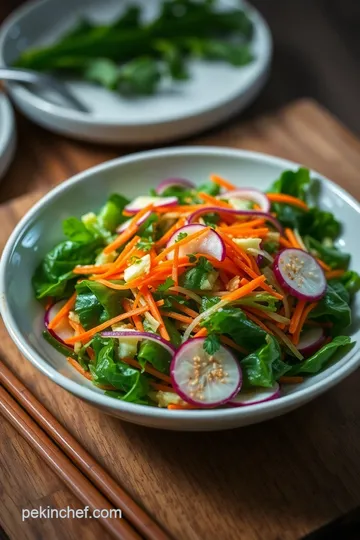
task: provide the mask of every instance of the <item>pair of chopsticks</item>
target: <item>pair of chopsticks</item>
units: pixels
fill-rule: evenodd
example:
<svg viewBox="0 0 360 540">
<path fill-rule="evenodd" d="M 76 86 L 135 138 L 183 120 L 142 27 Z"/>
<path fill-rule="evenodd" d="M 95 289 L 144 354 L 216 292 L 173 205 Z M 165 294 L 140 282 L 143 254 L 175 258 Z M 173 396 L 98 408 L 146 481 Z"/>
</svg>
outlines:
<svg viewBox="0 0 360 540">
<path fill-rule="evenodd" d="M 98 520 L 103 526 L 115 539 L 122 540 L 169 540 L 169 536 L 131 498 L 108 474 L 76 440 L 29 391 L 5 365 L 0 360 L 0 412 L 42 458 L 84 505 L 88 505 L 91 510 L 98 509 L 108 509 L 119 508 L 122 512 L 122 518 L 100 517 Z"/>
</svg>

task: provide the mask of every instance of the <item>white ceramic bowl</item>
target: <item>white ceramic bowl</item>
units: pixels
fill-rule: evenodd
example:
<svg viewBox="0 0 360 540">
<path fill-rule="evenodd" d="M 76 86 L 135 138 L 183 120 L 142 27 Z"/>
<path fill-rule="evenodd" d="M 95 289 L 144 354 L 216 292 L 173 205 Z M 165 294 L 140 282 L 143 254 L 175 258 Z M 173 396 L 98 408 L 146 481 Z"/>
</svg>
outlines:
<svg viewBox="0 0 360 540">
<path fill-rule="evenodd" d="M 16 130 L 13 110 L 9 100 L 5 95 L 0 93 L 0 180 L 7 170 L 14 156 L 16 145 Z"/>
<path fill-rule="evenodd" d="M 91 109 L 91 113 L 82 113 L 50 103 L 58 98 L 50 94 L 43 94 L 16 84 L 9 84 L 8 88 L 13 100 L 22 112 L 33 121 L 50 130 L 80 139 L 106 143 L 139 144 L 153 144 L 187 136 L 210 127 L 232 116 L 243 109 L 256 97 L 266 81 L 272 54 L 271 34 L 265 21 L 255 9 L 248 7 L 255 26 L 253 49 L 255 60 L 250 64 L 241 68 L 236 68 L 223 63 L 195 61 L 190 64 L 191 76 L 190 80 L 146 98 L 125 98 L 95 85 L 84 82 L 68 81 L 69 88 Z M 68 29 L 72 27 L 81 16 L 107 23 L 115 19 L 125 4 L 116 0 L 38 0 L 28 3 L 13 12 L 0 29 L 0 64 L 11 65 L 21 52 L 28 47 L 47 44 L 57 39 Z M 162 2 L 158 0 L 138 0 L 135 2 L 144 8 L 145 15 L 149 20 L 155 16 Z M 218 0 L 223 5 L 239 4 L 238 0 Z"/>
<path fill-rule="evenodd" d="M 43 255 L 56 243 L 62 239 L 61 220 L 70 215 L 81 215 L 100 206 L 110 192 L 118 191 L 130 197 L 146 192 L 163 178 L 171 176 L 182 176 L 200 184 L 213 172 L 217 172 L 240 186 L 255 186 L 263 190 L 285 169 L 297 167 L 293 163 L 269 156 L 245 151 L 206 147 L 184 147 L 135 154 L 108 162 L 84 172 L 57 187 L 32 208 L 30 212 L 22 219 L 11 236 L 3 253 L 0 270 L 0 304 L 2 316 L 12 338 L 24 356 L 53 381 L 74 394 L 108 413 L 128 421 L 149 426 L 177 430 L 216 430 L 237 427 L 261 421 L 287 412 L 309 401 L 334 385 L 357 368 L 359 364 L 360 331 L 356 321 L 349 332 L 357 343 L 347 354 L 320 374 L 305 380 L 302 384 L 286 388 L 281 399 L 248 407 L 213 410 L 172 411 L 128 403 L 108 397 L 75 371 L 60 354 L 44 341 L 41 334 L 43 327 L 43 309 L 34 298 L 31 286 L 31 275 Z M 319 175 L 322 181 L 321 207 L 335 212 L 344 225 L 344 230 L 339 242 L 352 256 L 352 267 L 360 269 L 360 257 L 357 234 L 360 222 L 360 205 L 342 189 Z M 354 318 L 358 322 L 360 314 L 359 300 L 354 304 Z"/>
</svg>

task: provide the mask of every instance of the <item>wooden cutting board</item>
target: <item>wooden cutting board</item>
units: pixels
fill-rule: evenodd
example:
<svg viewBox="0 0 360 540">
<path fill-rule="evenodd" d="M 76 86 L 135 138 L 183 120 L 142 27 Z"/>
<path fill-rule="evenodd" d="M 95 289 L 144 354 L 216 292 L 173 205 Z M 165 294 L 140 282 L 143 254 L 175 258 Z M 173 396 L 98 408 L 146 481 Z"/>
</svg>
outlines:
<svg viewBox="0 0 360 540">
<path fill-rule="evenodd" d="M 62 390 L 39 373 L 19 354 L 1 323 L 0 334 L 0 356 L 18 375 L 44 404 L 137 501 L 178 540 L 295 540 L 360 503 L 360 437 L 359 432 L 360 402 L 358 395 L 360 372 L 356 373 L 323 396 L 294 412 L 266 423 L 231 431 L 214 433 L 181 433 L 152 430 L 124 423 L 101 413 Z M 194 143 L 228 145 L 271 153 L 300 162 L 330 177 L 360 199 L 360 142 L 316 103 L 306 100 L 291 105 L 273 115 L 244 124 L 228 125 Z M 49 505 L 59 508 L 67 506 L 79 507 L 79 503 L 6 422 L 0 422 L 0 524 L 12 539 L 95 538 L 99 533 L 106 538 L 98 523 L 81 520 L 46 520 L 21 522 L 21 508 L 36 508 Z M 109 152 L 48 135 L 50 143 L 46 157 L 50 172 L 45 179 L 44 172 L 21 155 L 6 181 L 19 182 L 25 173 L 41 191 L 12 201 L 0 207 L 0 245 L 1 249 L 16 222 L 52 182 L 66 177 L 65 170 L 71 155 L 72 173 L 112 156 Z M 33 145 L 40 144 L 35 132 Z"/>
</svg>

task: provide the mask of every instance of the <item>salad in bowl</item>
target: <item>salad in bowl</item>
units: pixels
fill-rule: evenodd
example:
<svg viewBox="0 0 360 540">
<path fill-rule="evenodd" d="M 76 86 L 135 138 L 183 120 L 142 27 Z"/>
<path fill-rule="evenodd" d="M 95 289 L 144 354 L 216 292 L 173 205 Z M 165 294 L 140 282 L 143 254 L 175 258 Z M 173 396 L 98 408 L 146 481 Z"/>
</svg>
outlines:
<svg viewBox="0 0 360 540">
<path fill-rule="evenodd" d="M 316 198 L 317 184 L 307 169 L 286 170 L 265 192 L 252 188 L 240 188 L 214 173 L 204 185 L 196 186 L 190 179 L 170 178 L 162 181 L 152 190 L 129 200 L 121 194 L 112 194 L 99 211 L 91 210 L 80 218 L 70 217 L 63 221 L 64 240 L 47 253 L 34 273 L 32 281 L 35 296 L 44 305 L 44 338 L 66 356 L 72 367 L 113 398 L 142 405 L 184 410 L 226 407 L 241 407 L 281 398 L 283 385 L 297 384 L 319 372 L 331 362 L 333 354 L 351 345 L 351 339 L 345 333 L 351 322 L 351 301 L 360 287 L 360 276 L 349 268 L 351 256 L 335 246 L 342 226 L 332 213 L 319 209 Z"/>
</svg>

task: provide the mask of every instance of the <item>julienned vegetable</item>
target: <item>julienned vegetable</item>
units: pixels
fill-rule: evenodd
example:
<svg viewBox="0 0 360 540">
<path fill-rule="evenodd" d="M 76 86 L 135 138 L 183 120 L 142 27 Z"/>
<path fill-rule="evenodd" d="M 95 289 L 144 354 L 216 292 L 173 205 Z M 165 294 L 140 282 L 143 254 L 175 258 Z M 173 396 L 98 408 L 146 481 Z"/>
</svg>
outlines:
<svg viewBox="0 0 360 540">
<path fill-rule="evenodd" d="M 284 172 L 265 194 L 254 189 L 238 188 L 220 176 L 212 175 L 210 182 L 201 185 L 176 177 L 163 180 L 149 195 L 143 194 L 131 201 L 120 195 L 112 195 L 97 213 L 91 212 L 79 218 L 71 217 L 63 222 L 65 239 L 46 255 L 33 276 L 35 296 L 45 303 L 44 327 L 46 340 L 68 358 L 73 367 L 112 397 L 144 405 L 166 407 L 171 410 L 181 410 L 254 405 L 281 397 L 281 384 L 299 384 L 304 377 L 318 373 L 349 346 L 351 339 L 342 333 L 351 323 L 351 302 L 360 287 L 360 275 L 348 269 L 350 256 L 339 251 L 334 241 L 341 228 L 335 217 L 307 203 L 312 181 L 306 169 Z M 325 231 L 321 238 L 318 223 Z"/>
<path fill-rule="evenodd" d="M 181 81 L 188 79 L 190 75 L 187 66 L 189 59 L 204 59 L 208 61 L 222 61 L 239 68 L 252 62 L 253 58 L 252 48 L 253 24 L 246 12 L 237 7 L 225 9 L 218 2 L 211 0 L 163 0 L 156 19 L 148 21 L 137 4 L 127 6 L 119 18 L 108 25 L 97 26 L 89 20 L 82 20 L 53 45 L 25 50 L 15 62 L 16 66 L 39 71 L 55 71 L 75 75 L 126 95 L 155 93 L 164 81 L 167 86 L 168 80 Z"/>
</svg>

